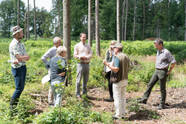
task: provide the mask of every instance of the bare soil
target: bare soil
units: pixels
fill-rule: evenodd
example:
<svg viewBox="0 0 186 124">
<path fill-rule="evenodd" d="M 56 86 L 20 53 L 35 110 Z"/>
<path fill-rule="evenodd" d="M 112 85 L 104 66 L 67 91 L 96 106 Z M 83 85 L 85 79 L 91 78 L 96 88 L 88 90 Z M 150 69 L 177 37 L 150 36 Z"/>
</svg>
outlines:
<svg viewBox="0 0 186 124">
<path fill-rule="evenodd" d="M 128 91 L 126 94 L 127 104 L 127 108 L 126 118 L 122 120 L 114 120 L 114 124 L 186 124 L 186 88 L 170 88 L 168 89 L 167 90 L 167 94 L 166 105 L 167 103 L 166 109 L 160 110 L 157 109 L 160 99 L 160 92 L 158 89 L 153 91 L 149 99 L 146 104 L 136 104 L 140 106 L 140 110 L 136 112 L 132 112 L 128 110 L 130 108 L 130 101 L 138 98 L 142 96 L 144 92 L 133 92 L 129 93 Z M 88 94 L 93 105 L 92 111 L 105 112 L 112 112 L 114 115 L 114 111 L 115 111 L 113 102 L 109 102 L 106 100 L 110 97 L 108 91 L 106 91 L 100 88 L 96 88 L 89 90 Z M 153 114 L 153 115 L 149 115 L 149 114 Z M 154 114 L 155 117 L 153 117 Z"/>
</svg>

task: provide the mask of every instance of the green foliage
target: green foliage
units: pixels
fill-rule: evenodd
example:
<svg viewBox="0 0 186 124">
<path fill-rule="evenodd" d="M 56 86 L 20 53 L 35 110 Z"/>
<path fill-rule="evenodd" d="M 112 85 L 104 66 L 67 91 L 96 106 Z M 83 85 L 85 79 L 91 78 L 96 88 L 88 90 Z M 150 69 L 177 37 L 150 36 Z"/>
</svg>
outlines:
<svg viewBox="0 0 186 124">
<path fill-rule="evenodd" d="M 81 101 L 78 101 L 74 99 L 70 98 L 71 99 L 67 99 L 67 105 L 61 108 L 55 107 L 57 108 L 51 108 L 49 112 L 45 112 L 45 113 L 39 115 L 35 120 L 36 123 L 39 124 L 51 124 L 55 123 L 66 124 L 77 124 L 75 123 L 82 124 L 87 124 L 93 122 L 102 122 L 106 120 L 102 120 L 102 115 L 100 113 L 96 112 L 94 112 L 90 111 L 88 103 L 89 102 L 85 100 Z M 112 122 L 111 117 L 107 119 L 111 121 L 109 122 Z M 106 115 L 104 114 L 103 114 L 104 116 Z"/>
</svg>

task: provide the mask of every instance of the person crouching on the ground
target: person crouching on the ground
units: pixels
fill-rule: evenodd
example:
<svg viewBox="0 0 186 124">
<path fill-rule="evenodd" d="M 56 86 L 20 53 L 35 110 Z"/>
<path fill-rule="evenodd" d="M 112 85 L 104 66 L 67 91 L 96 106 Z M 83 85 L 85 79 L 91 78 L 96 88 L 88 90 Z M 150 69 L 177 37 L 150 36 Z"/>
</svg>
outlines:
<svg viewBox="0 0 186 124">
<path fill-rule="evenodd" d="M 114 116 L 112 117 L 115 119 L 125 118 L 124 117 L 125 113 L 126 99 L 125 97 L 126 87 L 128 83 L 128 79 L 129 63 L 129 58 L 123 53 L 122 52 L 123 47 L 121 43 L 116 43 L 114 46 L 114 51 L 113 64 L 109 64 L 108 62 L 104 61 L 103 63 L 111 69 L 111 73 L 110 80 L 113 84 L 113 90 L 114 104 L 116 111 Z"/>
<path fill-rule="evenodd" d="M 81 39 L 80 43 L 76 44 L 74 48 L 74 57 L 80 61 L 77 64 L 77 69 L 76 86 L 76 96 L 79 100 L 80 96 L 80 85 L 81 79 L 83 76 L 83 94 L 86 95 L 87 95 L 87 84 L 89 76 L 89 63 L 92 56 L 92 52 L 91 47 L 87 44 L 86 43 L 86 35 L 85 33 L 81 33 L 80 36 L 80 41 Z"/>
<path fill-rule="evenodd" d="M 111 72 L 110 68 L 107 67 L 109 66 L 104 66 L 104 72 L 106 73 L 105 76 L 108 81 L 108 86 L 110 97 L 109 101 L 114 101 L 113 96 L 113 92 L 112 83 L 110 81 L 110 76 Z M 106 52 L 105 58 L 106 62 L 111 63 L 112 62 L 113 54 L 114 54 L 113 47 L 117 42 L 115 41 L 111 41 L 110 46 L 110 47 Z"/>
<path fill-rule="evenodd" d="M 56 106 L 60 106 L 61 105 L 62 95 L 64 93 L 65 81 L 67 71 L 66 69 L 67 65 L 66 58 L 66 47 L 62 46 L 57 47 L 56 56 L 54 57 L 49 61 L 50 71 L 51 86 L 54 97 L 53 99 L 54 103 L 55 108 Z"/>
<path fill-rule="evenodd" d="M 166 92 L 166 80 L 168 75 L 170 74 L 176 63 L 176 61 L 175 59 L 168 50 L 163 47 L 163 41 L 160 39 L 156 39 L 154 42 L 154 46 L 157 50 L 156 61 L 155 69 L 156 67 L 156 69 L 148 84 L 147 89 L 144 94 L 142 98 L 138 99 L 138 102 L 146 104 L 147 101 L 153 87 L 159 79 L 160 83 L 161 96 L 160 105 L 158 107 L 158 109 L 163 109 L 165 108 Z M 171 64 L 170 69 L 169 66 L 170 64 Z M 169 70 L 168 69 L 169 67 Z"/>
<path fill-rule="evenodd" d="M 11 61 L 12 73 L 14 78 L 15 84 L 15 88 L 16 88 L 10 101 L 10 109 L 13 110 L 15 109 L 18 103 L 19 99 L 19 98 L 21 94 L 24 89 L 25 84 L 26 72 L 26 61 L 27 61 L 31 58 L 27 55 L 24 44 L 21 41 L 24 35 L 23 34 L 23 30 L 19 26 L 15 26 L 14 28 L 13 26 L 13 37 L 14 37 L 12 41 L 9 46 L 10 57 Z"/>
<path fill-rule="evenodd" d="M 56 55 L 56 51 L 59 46 L 61 46 L 61 43 L 62 41 L 60 37 L 54 37 L 53 41 L 53 45 L 55 45 L 47 51 L 41 58 L 41 59 L 45 64 L 45 66 L 47 69 L 50 76 L 50 70 L 49 66 L 46 65 L 50 65 L 47 63 L 49 63 L 48 59 L 50 59 Z M 53 98 L 52 89 L 53 88 L 49 87 L 48 97 L 48 101 L 49 105 L 53 105 Z"/>
</svg>

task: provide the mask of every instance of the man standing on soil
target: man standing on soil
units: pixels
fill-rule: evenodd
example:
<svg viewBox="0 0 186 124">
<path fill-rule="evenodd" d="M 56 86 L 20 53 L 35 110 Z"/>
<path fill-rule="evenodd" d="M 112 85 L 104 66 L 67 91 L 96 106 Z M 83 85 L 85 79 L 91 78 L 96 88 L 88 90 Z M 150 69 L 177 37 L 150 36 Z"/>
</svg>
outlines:
<svg viewBox="0 0 186 124">
<path fill-rule="evenodd" d="M 48 58 L 49 59 L 50 59 L 56 55 L 56 51 L 59 46 L 61 46 L 61 38 L 57 37 L 56 36 L 53 40 L 53 42 L 54 46 L 47 51 L 41 58 L 42 60 L 45 64 L 45 66 L 48 70 L 49 75 L 50 75 L 50 71 Z M 54 104 L 53 101 L 53 93 L 51 87 L 49 87 L 48 97 L 48 101 L 49 105 L 53 105 Z"/>
<path fill-rule="evenodd" d="M 23 30 L 19 26 L 15 26 L 14 28 L 13 26 L 13 39 L 10 44 L 9 47 L 10 58 L 11 66 L 12 69 L 11 70 L 14 77 L 15 85 L 16 88 L 10 101 L 10 107 L 11 111 L 15 109 L 16 108 L 19 101 L 19 98 L 21 94 L 24 89 L 25 84 L 26 72 L 26 61 L 27 61 L 31 58 L 27 55 L 24 44 L 22 42 L 21 44 L 21 39 L 22 39 L 24 35 L 23 34 Z"/>
<path fill-rule="evenodd" d="M 144 94 L 143 97 L 138 100 L 139 103 L 147 104 L 146 103 L 153 87 L 159 79 L 160 83 L 161 97 L 160 103 L 158 107 L 158 109 L 163 109 L 165 108 L 166 92 L 166 80 L 168 75 L 170 74 L 176 63 L 176 61 L 175 59 L 169 51 L 163 47 L 163 41 L 161 39 L 157 39 L 154 41 L 154 45 L 157 50 L 156 63 L 155 68 L 156 66 L 156 69 L 148 84 L 147 89 Z M 170 69 L 169 67 L 170 64 Z"/>
<path fill-rule="evenodd" d="M 81 39 L 80 43 L 76 44 L 74 48 L 74 57 L 80 61 L 77 64 L 77 69 L 76 86 L 76 96 L 79 100 L 80 96 L 80 85 L 81 79 L 83 76 L 83 94 L 86 95 L 87 95 L 87 84 L 89 76 L 89 63 L 92 56 L 92 51 L 89 45 L 87 44 L 86 43 L 86 35 L 85 33 L 81 33 L 80 36 L 80 41 Z"/>
<path fill-rule="evenodd" d="M 107 61 L 102 62 L 111 69 L 111 73 L 110 80 L 113 84 L 113 91 L 114 103 L 116 111 L 114 117 L 113 115 L 113 119 L 119 119 L 124 118 L 125 114 L 126 99 L 125 98 L 126 87 L 128 83 L 128 79 L 129 63 L 129 59 L 126 54 L 122 53 L 122 51 L 123 47 L 121 43 L 116 43 L 114 46 L 114 51 L 113 64 L 109 64 Z"/>
</svg>

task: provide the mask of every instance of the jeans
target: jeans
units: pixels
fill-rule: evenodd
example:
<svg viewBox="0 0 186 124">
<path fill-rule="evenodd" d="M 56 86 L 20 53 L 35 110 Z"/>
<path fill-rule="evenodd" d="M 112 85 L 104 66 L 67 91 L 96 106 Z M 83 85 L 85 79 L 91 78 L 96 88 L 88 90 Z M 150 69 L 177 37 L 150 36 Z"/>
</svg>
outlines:
<svg viewBox="0 0 186 124">
<path fill-rule="evenodd" d="M 55 106 L 56 107 L 61 105 L 62 97 L 63 92 L 64 94 L 64 88 L 62 88 L 66 85 L 64 84 L 62 87 L 60 83 L 62 82 L 60 81 L 53 81 L 52 83 L 51 81 L 51 86 L 53 94 L 54 107 Z M 58 85 L 60 86 L 57 86 Z"/>
<path fill-rule="evenodd" d="M 26 66 L 22 66 L 18 68 L 13 68 L 12 66 L 12 73 L 14 77 L 15 85 L 16 88 L 13 94 L 12 99 L 18 99 L 19 98 L 21 94 L 24 89 L 25 84 L 26 72 L 27 68 L 26 70 Z"/>
</svg>

